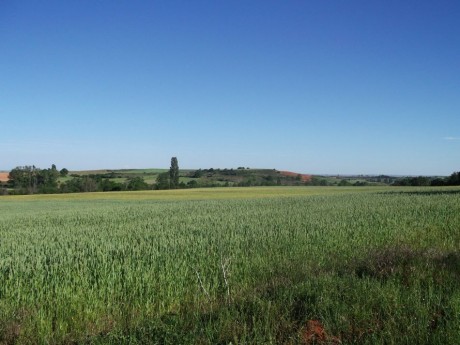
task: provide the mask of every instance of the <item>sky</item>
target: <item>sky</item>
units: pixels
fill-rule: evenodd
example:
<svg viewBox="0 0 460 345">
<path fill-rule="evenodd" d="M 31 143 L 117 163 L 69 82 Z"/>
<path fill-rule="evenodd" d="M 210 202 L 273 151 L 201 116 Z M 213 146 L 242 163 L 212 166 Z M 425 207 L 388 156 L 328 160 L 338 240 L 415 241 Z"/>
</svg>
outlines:
<svg viewBox="0 0 460 345">
<path fill-rule="evenodd" d="M 87 0 L 51 1 L 0 0 L 0 170 L 9 170 L 17 166 L 30 165 L 46 168 L 52 164 L 72 170 L 134 168 L 169 168 L 171 156 L 177 156 L 180 168 L 235 168 L 240 166 L 294 171 L 300 173 L 327 174 L 447 175 L 460 170 L 460 1 L 388 0 L 384 1 L 212 0 L 91 1 Z"/>
</svg>

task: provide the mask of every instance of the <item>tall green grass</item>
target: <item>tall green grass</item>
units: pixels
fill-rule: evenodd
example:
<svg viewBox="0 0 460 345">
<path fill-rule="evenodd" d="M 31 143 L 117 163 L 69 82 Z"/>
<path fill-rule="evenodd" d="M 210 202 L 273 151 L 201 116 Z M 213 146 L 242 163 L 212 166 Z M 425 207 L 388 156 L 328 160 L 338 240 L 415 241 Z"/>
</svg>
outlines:
<svg viewBox="0 0 460 345">
<path fill-rule="evenodd" d="M 266 188 L 228 189 L 204 190 L 27 197 L 0 198 L 0 343 L 9 344 L 119 343 L 140 344 L 299 344 L 313 342 L 316 335 L 309 334 L 308 321 L 319 321 L 329 342 L 339 340 L 344 344 L 459 344 L 460 337 L 460 189 L 414 189 Z"/>
</svg>

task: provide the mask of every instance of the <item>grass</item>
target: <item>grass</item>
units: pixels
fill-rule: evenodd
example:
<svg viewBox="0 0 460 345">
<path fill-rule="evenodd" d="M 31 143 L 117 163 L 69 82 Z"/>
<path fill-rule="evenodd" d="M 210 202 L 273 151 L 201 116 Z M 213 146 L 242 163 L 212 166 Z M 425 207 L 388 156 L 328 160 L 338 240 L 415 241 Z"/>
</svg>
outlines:
<svg viewBox="0 0 460 345">
<path fill-rule="evenodd" d="M 73 171 L 69 174 L 77 174 L 81 176 L 91 175 L 98 174 L 107 174 L 112 172 L 120 177 L 110 178 L 109 180 L 114 182 L 121 183 L 126 183 L 130 178 L 135 177 L 142 177 L 145 182 L 149 184 L 155 184 L 157 178 L 160 173 L 168 172 L 170 169 L 120 169 L 116 170 L 99 170 L 77 171 Z M 63 183 L 68 181 L 72 179 L 73 177 L 69 175 L 69 176 L 59 178 L 59 182 Z M 180 182 L 186 183 L 192 180 L 196 180 L 197 179 L 186 177 L 181 177 Z M 181 170 L 181 174 L 185 174 L 191 170 Z"/>
<path fill-rule="evenodd" d="M 169 171 L 169 169 L 122 169 L 120 170 L 115 170 L 115 172 L 119 172 L 125 174 L 146 174 L 151 175 L 151 174 L 155 175 Z"/>
<path fill-rule="evenodd" d="M 342 344 L 460 344 L 460 251 L 460 188 L 435 188 L 259 187 L 55 195 L 7 196 L 0 199 L 0 344 L 66 343 L 97 344 L 294 344 L 333 343 L 339 338 Z"/>
<path fill-rule="evenodd" d="M 371 193 L 390 191 L 388 187 L 377 188 L 373 187 L 363 187 L 358 189 L 354 187 L 286 187 L 236 187 L 180 189 L 174 190 L 137 191 L 127 192 L 109 192 L 58 194 L 46 195 L 42 194 L 30 195 L 15 195 L 5 196 L 0 200 L 30 201 L 41 200 L 45 201 L 60 200 L 64 201 L 77 200 L 85 201 L 100 200 L 117 200 L 121 201 L 126 200 L 177 200 L 188 201 L 186 200 L 241 199 L 290 197 L 301 196 L 324 195 L 350 194 L 373 192 Z M 405 189 L 417 191 L 417 189 Z"/>
</svg>

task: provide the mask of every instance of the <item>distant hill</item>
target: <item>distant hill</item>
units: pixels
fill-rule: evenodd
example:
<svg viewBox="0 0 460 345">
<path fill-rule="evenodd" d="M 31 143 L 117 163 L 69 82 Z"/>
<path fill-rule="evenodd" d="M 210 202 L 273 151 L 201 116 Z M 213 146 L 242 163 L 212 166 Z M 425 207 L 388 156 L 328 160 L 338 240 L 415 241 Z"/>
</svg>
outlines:
<svg viewBox="0 0 460 345">
<path fill-rule="evenodd" d="M 273 169 L 253 169 L 243 168 L 229 169 L 210 168 L 197 170 L 185 169 L 180 169 L 180 181 L 184 186 L 193 187 L 232 186 L 255 186 L 286 185 L 290 186 L 297 185 L 302 185 L 310 180 L 311 175 L 301 174 L 285 171 L 280 171 Z M 146 183 L 155 184 L 159 174 L 168 172 L 168 169 L 117 169 L 113 170 L 105 169 L 99 170 L 71 171 L 68 177 L 61 179 L 64 181 L 72 177 L 91 176 L 99 178 L 107 178 L 114 182 L 123 183 L 135 177 L 141 177 Z"/>
<path fill-rule="evenodd" d="M 389 185 L 405 183 L 407 179 L 392 176 L 380 175 L 376 176 L 360 175 L 342 175 L 330 176 L 312 175 L 290 171 L 271 169 L 253 169 L 242 167 L 231 168 L 185 169 L 180 169 L 179 174 L 179 188 L 215 187 L 280 186 L 355 186 Z M 57 183 L 48 190 L 40 189 L 48 193 L 65 192 L 112 191 L 160 189 L 170 189 L 168 174 L 169 169 L 99 169 L 95 170 L 69 171 L 67 175 L 62 174 L 57 178 Z M 8 172 L 0 172 L 0 186 L 4 192 L 5 188 L 10 192 L 25 192 L 24 188 L 14 191 L 12 186 L 6 183 L 8 179 Z M 433 179 L 423 179 L 423 185 L 429 185 Z M 407 182 L 411 185 L 412 181 Z M 441 185 L 445 182 L 440 181 Z"/>
<path fill-rule="evenodd" d="M 281 171 L 281 174 L 285 176 L 296 177 L 296 179 L 299 175 L 302 182 L 307 182 L 311 180 L 312 176 L 313 175 L 301 174 L 289 171 Z"/>
</svg>

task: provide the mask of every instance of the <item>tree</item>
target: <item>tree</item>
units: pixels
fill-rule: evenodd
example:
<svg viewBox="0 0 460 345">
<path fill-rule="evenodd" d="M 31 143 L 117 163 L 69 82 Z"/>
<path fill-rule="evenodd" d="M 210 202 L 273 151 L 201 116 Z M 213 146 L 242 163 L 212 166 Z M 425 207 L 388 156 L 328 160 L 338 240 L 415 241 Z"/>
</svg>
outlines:
<svg viewBox="0 0 460 345">
<path fill-rule="evenodd" d="M 179 184 L 179 170 L 178 161 L 176 157 L 172 157 L 171 160 L 171 166 L 169 171 L 170 183 L 170 188 L 178 188 Z"/>
<path fill-rule="evenodd" d="M 351 184 L 350 182 L 345 179 L 343 179 L 339 182 L 338 186 L 350 186 Z"/>
<path fill-rule="evenodd" d="M 10 171 L 9 176 L 9 181 L 11 185 L 15 188 L 20 190 L 20 192 L 24 192 L 30 194 L 37 192 L 38 180 L 39 170 L 34 166 L 24 166 L 22 167 L 17 167 Z"/>
<path fill-rule="evenodd" d="M 69 172 L 68 169 L 64 168 L 59 171 L 61 172 L 59 172 L 61 177 L 65 177 L 67 176 Z"/>
<path fill-rule="evenodd" d="M 159 173 L 156 179 L 155 189 L 168 189 L 170 188 L 169 173 L 167 173 L 169 172 Z"/>
<path fill-rule="evenodd" d="M 146 183 L 142 177 L 133 177 L 129 179 L 127 185 L 127 190 L 137 191 L 138 190 L 145 190 L 149 188 L 148 184 Z"/>
<path fill-rule="evenodd" d="M 97 186 L 97 181 L 91 177 L 87 176 L 86 176 L 81 179 L 81 191 L 84 192 L 93 192 L 97 191 L 98 185 Z"/>
<path fill-rule="evenodd" d="M 59 173 L 54 163 L 50 169 L 46 169 L 38 170 L 37 175 L 37 181 L 38 191 L 41 193 L 56 193 L 58 184 L 57 182 L 59 177 Z"/>
<path fill-rule="evenodd" d="M 447 184 L 450 185 L 460 185 L 460 172 L 453 172 L 448 179 Z"/>
</svg>

